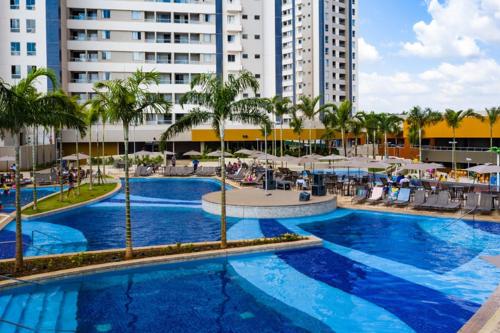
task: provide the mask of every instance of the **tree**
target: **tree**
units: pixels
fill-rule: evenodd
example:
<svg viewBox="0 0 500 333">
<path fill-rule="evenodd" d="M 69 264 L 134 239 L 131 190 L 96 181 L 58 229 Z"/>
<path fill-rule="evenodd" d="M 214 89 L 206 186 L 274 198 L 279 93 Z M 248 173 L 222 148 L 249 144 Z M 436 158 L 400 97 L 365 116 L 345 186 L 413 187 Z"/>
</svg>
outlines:
<svg viewBox="0 0 500 333">
<path fill-rule="evenodd" d="M 289 98 L 280 96 L 274 96 L 271 100 L 274 115 L 279 118 L 280 122 L 280 155 L 282 158 L 284 154 L 283 143 L 283 120 L 284 116 L 290 113 L 291 109 L 291 101 Z"/>
<path fill-rule="evenodd" d="M 352 117 L 352 105 L 350 101 L 346 100 L 337 107 L 333 105 L 326 111 L 324 117 L 326 120 L 326 124 L 328 124 L 332 129 L 341 133 L 341 137 L 344 154 L 347 158 L 347 140 L 346 136 L 349 129 L 349 123 Z"/>
<path fill-rule="evenodd" d="M 107 116 L 112 123 L 117 123 L 121 122 L 123 128 L 124 142 L 125 182 L 125 216 L 126 244 L 125 259 L 131 259 L 133 255 L 132 234 L 130 208 L 129 164 L 128 148 L 129 142 L 129 128 L 131 123 L 135 121 L 141 122 L 145 112 L 153 112 L 157 113 L 169 111 L 172 105 L 166 101 L 158 93 L 149 93 L 148 88 L 152 85 L 159 85 L 159 74 L 156 72 L 145 72 L 138 70 L 125 79 L 118 79 L 107 81 L 99 82 L 95 84 L 96 98 L 96 103 L 100 103 L 105 111 Z"/>
<path fill-rule="evenodd" d="M 486 117 L 485 117 L 488 121 L 489 125 L 490 137 L 490 147 L 493 147 L 493 127 L 500 117 L 500 107 L 492 107 L 494 108 L 486 109 Z"/>
<path fill-rule="evenodd" d="M 161 140 L 165 141 L 177 134 L 202 124 L 209 123 L 220 140 L 221 161 L 221 248 L 227 248 L 226 222 L 226 178 L 224 153 L 225 149 L 225 128 L 228 121 L 237 121 L 248 124 L 260 125 L 270 121 L 264 110 L 270 110 L 269 100 L 256 97 L 238 99 L 243 93 L 249 90 L 254 94 L 258 93 L 259 83 L 249 71 L 243 71 L 237 76 L 230 76 L 226 82 L 221 77 L 210 74 L 202 74 L 191 81 L 191 90 L 182 97 L 181 102 L 182 107 L 189 104 L 194 106 L 189 113 L 163 133 Z"/>
<path fill-rule="evenodd" d="M 363 126 L 367 131 L 367 137 L 372 136 L 372 141 L 373 159 L 375 159 L 377 154 L 376 149 L 377 132 L 379 128 L 379 119 L 378 114 L 374 113 L 376 112 L 371 111 L 370 113 L 360 112 L 358 114 L 359 118 L 362 120 Z"/>
<path fill-rule="evenodd" d="M 15 151 L 15 162 L 16 166 L 15 175 L 15 182 L 16 188 L 15 195 L 16 217 L 15 223 L 16 227 L 16 251 L 15 270 L 20 272 L 23 268 L 23 250 L 21 210 L 21 190 L 20 156 L 21 134 L 24 129 L 33 126 L 63 124 L 69 127 L 74 128 L 83 127 L 82 120 L 72 113 L 67 103 L 66 95 L 59 91 L 51 92 L 44 95 L 39 95 L 36 85 L 38 79 L 44 77 L 48 77 L 52 75 L 49 70 L 41 68 L 30 72 L 24 79 L 13 85 L 9 85 L 0 80 L 0 134 L 4 136 L 9 133 L 14 139 Z M 41 112 L 45 109 L 45 113 Z"/>
<path fill-rule="evenodd" d="M 93 173 L 92 150 L 92 125 L 98 121 L 99 117 L 99 109 L 92 104 L 94 103 L 91 102 L 85 113 L 85 122 L 89 130 L 88 135 L 88 140 L 89 162 L 89 190 L 93 190 Z"/>
<path fill-rule="evenodd" d="M 356 115 L 349 121 L 348 125 L 349 131 L 354 137 L 354 146 L 355 152 L 354 150 L 354 155 L 357 156 L 358 139 L 364 129 L 362 121 L 358 118 L 358 115 Z"/>
<path fill-rule="evenodd" d="M 330 108 L 332 104 L 327 104 L 318 106 L 321 100 L 321 96 L 319 96 L 312 98 L 304 95 L 300 97 L 300 103 L 296 107 L 297 110 L 301 111 L 305 118 L 310 121 L 311 125 L 313 125 L 309 127 L 309 154 L 312 154 L 312 128 L 314 125 L 314 121 L 317 115 L 318 115 Z"/>
<path fill-rule="evenodd" d="M 301 136 L 304 126 L 304 121 L 303 117 L 297 114 L 297 112 L 293 111 L 292 116 L 292 118 L 290 122 L 290 125 L 293 131 L 297 136 L 298 134 L 299 142 L 299 158 L 301 154 Z"/>
<path fill-rule="evenodd" d="M 418 136 L 419 154 L 419 161 L 422 162 L 422 142 L 423 128 L 426 126 L 432 125 L 442 120 L 442 114 L 429 108 L 422 109 L 421 107 L 415 105 L 408 113 L 406 120 L 410 128 L 410 133 L 414 133 L 416 131 Z"/>
<path fill-rule="evenodd" d="M 402 122 L 402 118 L 392 114 L 382 113 L 378 115 L 378 125 L 379 129 L 384 135 L 384 157 L 388 159 L 388 142 L 387 137 L 389 133 L 395 133 L 400 126 Z"/>
<path fill-rule="evenodd" d="M 446 122 L 448 126 L 452 129 L 452 137 L 453 135 L 452 142 L 452 166 L 454 170 L 456 176 L 456 162 L 455 158 L 456 142 L 456 131 L 461 125 L 464 119 L 474 117 L 479 119 L 483 119 L 483 117 L 475 112 L 475 111 L 471 109 L 465 110 L 456 111 L 451 109 L 446 109 L 443 118 Z"/>
</svg>

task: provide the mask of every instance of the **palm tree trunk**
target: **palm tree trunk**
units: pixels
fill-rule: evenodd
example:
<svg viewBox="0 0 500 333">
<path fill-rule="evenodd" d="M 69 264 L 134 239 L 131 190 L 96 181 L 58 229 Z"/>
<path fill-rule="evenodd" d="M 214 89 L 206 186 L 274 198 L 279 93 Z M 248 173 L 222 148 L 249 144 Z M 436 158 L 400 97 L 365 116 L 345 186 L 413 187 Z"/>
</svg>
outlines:
<svg viewBox="0 0 500 333">
<path fill-rule="evenodd" d="M 125 225 L 126 231 L 126 244 L 125 259 L 128 260 L 133 258 L 132 237 L 131 223 L 130 206 L 130 198 L 129 175 L 129 169 L 128 146 L 128 141 L 129 129 L 128 124 L 123 124 L 124 134 L 124 150 L 125 154 L 124 158 L 125 166 L 125 209 L 126 227 Z"/>
<path fill-rule="evenodd" d="M 309 132 L 309 154 L 312 154 L 312 129 L 310 125 Z"/>
<path fill-rule="evenodd" d="M 102 159 L 103 171 L 102 175 L 105 176 L 105 142 L 104 144 L 105 138 L 105 123 L 103 120 L 102 129 L 103 130 L 102 137 Z M 128 152 L 128 148 L 127 146 L 127 150 Z"/>
<path fill-rule="evenodd" d="M 36 136 L 36 126 L 33 126 L 33 132 L 32 153 L 32 163 L 33 183 L 33 204 L 32 208 L 33 210 L 37 210 L 37 193 L 36 174 L 36 167 L 37 163 L 36 150 L 37 148 L 35 140 Z"/>
<path fill-rule="evenodd" d="M 387 136 L 387 132 L 384 132 L 384 156 L 386 160 L 388 158 L 388 154 L 387 150 L 388 148 Z"/>
<path fill-rule="evenodd" d="M 420 126 L 418 130 L 419 140 L 419 161 L 422 162 L 422 130 Z"/>
<path fill-rule="evenodd" d="M 344 151 L 344 156 L 347 157 L 347 144 L 345 138 L 345 129 L 343 128 L 341 129 L 342 143 Z"/>
<path fill-rule="evenodd" d="M 76 161 L 77 177 L 77 181 L 76 194 L 79 195 L 80 195 L 80 171 L 79 152 L 79 142 L 78 135 L 79 137 L 79 132 L 77 129 L 76 134 L 76 156 L 77 160 Z"/>
<path fill-rule="evenodd" d="M 225 163 L 225 159 L 224 152 L 225 154 L 224 134 L 225 130 L 223 121 L 219 126 L 220 128 L 220 132 L 221 154 L 221 177 L 222 181 L 221 186 L 221 248 L 227 248 L 226 222 L 226 176 Z"/>
<path fill-rule="evenodd" d="M 16 228 L 16 252 L 15 267 L 15 271 L 18 272 L 22 271 L 24 267 L 23 260 L 23 244 L 22 231 L 21 208 L 21 187 L 20 176 L 21 178 L 20 169 L 20 133 L 12 133 L 14 137 L 15 141 L 15 158 L 16 162 L 15 179 L 15 187 L 16 185 L 15 194 L 16 218 L 15 222 Z"/>
<path fill-rule="evenodd" d="M 376 143 L 375 145 L 376 137 L 376 130 L 373 130 L 373 139 L 372 143 L 373 151 L 373 159 L 376 159 L 376 150 L 375 152 L 376 147 L 375 149 Z"/>
<path fill-rule="evenodd" d="M 93 184 L 92 165 L 92 124 L 89 124 L 89 139 L 88 143 L 89 147 L 89 168 L 90 172 L 89 179 L 89 189 L 91 192 L 93 188 Z"/>
<path fill-rule="evenodd" d="M 283 156 L 283 145 L 284 147 L 283 142 L 283 119 L 281 119 L 280 128 L 280 154 L 282 158 Z"/>
<path fill-rule="evenodd" d="M 357 141 L 358 137 L 356 135 L 355 137 L 355 155 L 357 158 L 357 148 L 358 142 Z"/>
<path fill-rule="evenodd" d="M 59 174 L 60 194 L 60 199 L 61 203 L 64 199 L 63 198 L 63 170 L 62 151 L 62 137 L 61 137 L 59 141 L 59 158 L 60 162 L 59 167 Z M 60 133 L 57 135 L 62 135 L 62 126 L 60 126 Z"/>
<path fill-rule="evenodd" d="M 493 147 L 493 125 L 494 124 L 490 123 L 490 148 Z"/>
<path fill-rule="evenodd" d="M 455 138 L 456 136 L 455 132 L 455 128 L 453 128 L 453 135 L 452 152 L 452 166 L 454 173 L 455 179 L 457 179 L 456 168 L 455 152 L 456 146 L 456 142 Z"/>
</svg>

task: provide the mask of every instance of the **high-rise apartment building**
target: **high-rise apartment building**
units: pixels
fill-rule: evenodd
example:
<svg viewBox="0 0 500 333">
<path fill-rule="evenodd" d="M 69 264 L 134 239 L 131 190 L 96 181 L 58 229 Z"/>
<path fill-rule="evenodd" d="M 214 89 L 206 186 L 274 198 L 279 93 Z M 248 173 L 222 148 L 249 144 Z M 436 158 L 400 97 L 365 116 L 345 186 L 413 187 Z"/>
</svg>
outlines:
<svg viewBox="0 0 500 333">
<path fill-rule="evenodd" d="M 25 75 L 30 58 L 27 54 L 30 35 L 22 26 L 30 13 L 25 7 L 31 4 L 41 11 L 36 13 L 37 27 L 44 32 L 36 37 L 37 55 L 41 59 L 32 65 L 52 67 L 60 76 L 62 88 L 72 95 L 78 95 L 82 101 L 92 97 L 94 82 L 125 77 L 137 69 L 154 70 L 160 73 L 160 86 L 152 88 L 174 104 L 171 115 L 145 114 L 144 123 L 134 128 L 131 137 L 136 142 L 153 144 L 167 127 L 188 112 L 189 108 L 182 109 L 178 101 L 189 89 L 192 78 L 201 73 L 213 73 L 226 78 L 244 69 L 253 73 L 260 82 L 262 97 L 285 96 L 297 103 L 301 95 L 322 96 L 322 103 L 330 102 L 339 103 L 347 99 L 356 104 L 356 37 L 355 32 L 356 0 L 111 0 L 10 0 L 11 6 L 4 6 L 0 17 L 5 26 L 10 18 L 19 19 L 22 28 L 17 39 L 14 32 L 1 32 L 0 39 L 3 46 L 18 41 L 21 45 L 21 56 L 6 54 L 2 59 L 0 74 L 3 78 Z M 174 138 L 178 148 L 192 142 L 216 141 L 208 129 L 202 127 Z M 230 137 L 230 141 L 253 141 L 259 136 L 260 129 L 230 123 L 228 131 L 234 132 Z M 123 149 L 119 143 L 123 139 L 121 126 L 106 125 L 105 139 L 110 153 L 120 153 Z M 63 142 L 74 142 L 75 134 L 71 131 L 64 131 Z M 11 48 L 16 53 L 19 47 L 15 43 Z M 20 24 L 13 21 L 14 30 Z M 12 4 L 21 8 L 12 10 Z"/>
</svg>

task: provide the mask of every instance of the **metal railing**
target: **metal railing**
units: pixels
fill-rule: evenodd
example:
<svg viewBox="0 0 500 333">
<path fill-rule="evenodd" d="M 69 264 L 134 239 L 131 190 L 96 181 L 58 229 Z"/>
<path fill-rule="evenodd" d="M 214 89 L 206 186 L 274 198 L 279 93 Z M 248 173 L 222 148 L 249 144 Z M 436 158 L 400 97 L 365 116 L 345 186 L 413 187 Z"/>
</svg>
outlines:
<svg viewBox="0 0 500 333">
<path fill-rule="evenodd" d="M 477 207 L 477 204 L 475 207 L 470 210 L 465 212 L 458 217 L 453 220 L 445 225 L 445 226 L 440 229 L 445 229 L 447 228 L 453 224 L 463 220 L 464 217 L 471 213 L 473 213 L 476 211 Z M 475 219 L 475 214 L 473 214 L 472 216 L 473 218 L 473 222 Z"/>
<path fill-rule="evenodd" d="M 487 147 L 466 147 L 456 146 L 455 149 L 457 151 L 465 151 L 482 152 L 486 152 L 491 148 Z M 451 151 L 453 150 L 452 146 L 438 146 L 422 145 L 422 149 L 425 150 L 430 150 L 447 151 Z M 420 147 L 417 145 L 411 145 L 411 149 L 412 148 L 418 149 Z"/>
<path fill-rule="evenodd" d="M 40 234 L 48 237 L 54 240 L 56 240 L 60 242 L 65 242 L 64 240 L 60 238 L 49 234 L 38 230 L 32 230 L 31 235 L 31 241 L 33 245 L 35 237 L 36 234 Z"/>
<path fill-rule="evenodd" d="M 0 322 L 2 322 L 16 327 L 21 329 L 26 330 L 33 332 L 77 332 L 74 330 L 56 329 L 44 328 L 38 329 L 31 327 L 25 325 L 4 319 L 0 319 Z"/>
</svg>

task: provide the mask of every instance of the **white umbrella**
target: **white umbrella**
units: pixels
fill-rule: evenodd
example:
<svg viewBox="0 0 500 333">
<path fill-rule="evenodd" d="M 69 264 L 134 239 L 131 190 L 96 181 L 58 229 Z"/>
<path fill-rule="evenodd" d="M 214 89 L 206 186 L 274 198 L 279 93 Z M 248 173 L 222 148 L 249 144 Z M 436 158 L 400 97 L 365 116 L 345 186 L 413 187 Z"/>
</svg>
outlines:
<svg viewBox="0 0 500 333">
<path fill-rule="evenodd" d="M 500 173 L 500 166 L 495 165 L 491 164 L 485 164 L 483 165 L 479 165 L 472 167 L 466 169 L 467 171 L 474 172 L 481 174 Z"/>
<path fill-rule="evenodd" d="M 335 161 L 346 160 L 347 158 L 347 157 L 339 155 L 333 154 L 331 155 L 330 155 L 319 158 L 320 161 Z"/>
<path fill-rule="evenodd" d="M 445 167 L 441 164 L 435 163 L 408 163 L 410 164 L 403 165 L 401 169 L 402 170 L 408 170 L 425 171 L 435 169 L 441 169 Z"/>
<path fill-rule="evenodd" d="M 77 153 L 79 154 L 74 154 L 68 155 L 63 157 L 62 160 L 69 161 L 73 161 L 89 159 L 87 158 L 91 157 L 87 155 L 82 153 Z"/>
<path fill-rule="evenodd" d="M 235 154 L 238 154 L 251 156 L 257 153 L 261 153 L 258 151 L 246 149 L 241 149 L 237 151 L 236 150 Z"/>
<path fill-rule="evenodd" d="M 207 156 L 212 157 L 220 157 L 222 156 L 222 152 L 219 150 L 217 150 L 208 154 L 207 155 Z M 228 152 L 224 152 L 224 157 L 230 157 L 234 156 L 232 154 Z"/>
<path fill-rule="evenodd" d="M 169 156 L 175 155 L 176 154 L 170 151 L 164 151 L 163 154 Z"/>
<path fill-rule="evenodd" d="M 386 159 L 385 159 L 380 160 L 385 163 L 392 164 L 399 164 L 403 165 L 412 163 L 411 160 L 406 159 L 402 158 L 398 158 L 390 157 Z"/>
<path fill-rule="evenodd" d="M 280 159 L 280 158 L 274 155 L 261 153 L 255 157 L 260 160 L 277 161 Z"/>
<path fill-rule="evenodd" d="M 189 151 L 183 154 L 183 156 L 199 156 L 203 155 L 201 153 L 197 151 L 196 151 L 193 150 Z"/>
</svg>

